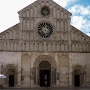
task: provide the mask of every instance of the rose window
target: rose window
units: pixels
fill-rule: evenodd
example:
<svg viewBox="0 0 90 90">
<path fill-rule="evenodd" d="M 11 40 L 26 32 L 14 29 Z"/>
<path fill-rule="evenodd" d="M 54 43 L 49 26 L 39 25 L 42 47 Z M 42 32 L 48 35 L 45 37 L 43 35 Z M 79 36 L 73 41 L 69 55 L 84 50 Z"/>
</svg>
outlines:
<svg viewBox="0 0 90 90">
<path fill-rule="evenodd" d="M 42 6 L 41 13 L 43 16 L 48 16 L 50 13 L 50 11 L 48 7 L 44 6 L 43 8 Z"/>
<path fill-rule="evenodd" d="M 53 32 L 53 28 L 52 25 L 48 24 L 50 23 L 45 22 L 41 23 L 38 27 L 38 33 L 41 37 L 46 38 L 50 37 L 51 36 Z"/>
</svg>

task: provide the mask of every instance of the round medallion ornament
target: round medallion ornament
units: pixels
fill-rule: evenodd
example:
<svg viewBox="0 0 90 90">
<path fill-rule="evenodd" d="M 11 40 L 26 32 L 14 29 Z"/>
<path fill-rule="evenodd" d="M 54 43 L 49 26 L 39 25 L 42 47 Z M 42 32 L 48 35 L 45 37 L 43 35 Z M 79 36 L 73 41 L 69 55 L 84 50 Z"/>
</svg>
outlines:
<svg viewBox="0 0 90 90">
<path fill-rule="evenodd" d="M 38 27 L 38 33 L 41 37 L 46 38 L 50 37 L 51 36 L 53 32 L 53 28 L 52 25 L 48 24 L 50 23 L 45 22 L 41 23 Z"/>
<path fill-rule="evenodd" d="M 46 16 L 48 16 L 50 13 L 50 11 L 48 7 L 47 6 L 43 6 L 45 7 L 42 7 L 41 11 L 41 15 Z"/>
</svg>

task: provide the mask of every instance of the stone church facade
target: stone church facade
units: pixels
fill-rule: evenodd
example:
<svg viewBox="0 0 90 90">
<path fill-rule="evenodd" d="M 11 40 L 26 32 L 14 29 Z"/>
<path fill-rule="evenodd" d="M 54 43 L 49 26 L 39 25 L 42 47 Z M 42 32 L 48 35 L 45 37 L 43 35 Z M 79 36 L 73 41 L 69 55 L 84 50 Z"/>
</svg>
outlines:
<svg viewBox="0 0 90 90">
<path fill-rule="evenodd" d="M 18 12 L 20 21 L 19 23 L 12 27 L 11 27 L 0 34 L 0 73 L 6 75 L 7 79 L 2 79 L 3 86 L 6 87 L 16 87 L 27 88 L 46 87 L 73 87 L 77 86 L 84 87 L 90 86 L 90 37 L 85 34 L 71 25 L 70 26 L 71 18 L 71 13 L 53 1 L 51 0 L 38 0 L 33 3 Z"/>
</svg>

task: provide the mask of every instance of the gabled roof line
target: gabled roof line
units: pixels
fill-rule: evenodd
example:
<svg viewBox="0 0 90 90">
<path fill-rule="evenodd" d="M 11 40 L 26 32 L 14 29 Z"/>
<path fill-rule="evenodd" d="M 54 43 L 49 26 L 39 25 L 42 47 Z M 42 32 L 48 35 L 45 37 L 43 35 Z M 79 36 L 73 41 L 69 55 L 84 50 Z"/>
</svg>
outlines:
<svg viewBox="0 0 90 90">
<path fill-rule="evenodd" d="M 81 30 L 78 29 L 72 25 L 71 24 L 72 28 L 73 28 L 86 36 L 90 38 L 90 36 L 89 36 L 81 31 Z"/>
<path fill-rule="evenodd" d="M 15 25 L 14 25 L 7 29 L 1 32 L 0 33 L 1 34 L 2 34 L 8 31 L 13 29 L 14 28 L 20 24 L 18 23 Z"/>
<path fill-rule="evenodd" d="M 53 1 L 56 5 L 60 7 L 71 15 L 73 14 L 67 10 L 63 7 L 54 1 Z"/>
<path fill-rule="evenodd" d="M 38 1 L 36 1 L 26 6 L 17 12 L 19 14 L 21 12 L 23 12 L 23 10 L 29 7 L 30 6 L 31 6 L 36 2 Z"/>
<path fill-rule="evenodd" d="M 24 9 L 28 8 L 28 7 L 33 5 L 34 3 L 38 2 L 38 0 L 30 4 L 24 8 L 17 12 L 18 14 L 22 12 L 23 12 Z M 63 10 L 67 12 L 71 15 L 73 14 L 61 6 L 57 3 L 52 0 L 52 2 L 54 2 L 57 6 L 62 8 Z"/>
</svg>

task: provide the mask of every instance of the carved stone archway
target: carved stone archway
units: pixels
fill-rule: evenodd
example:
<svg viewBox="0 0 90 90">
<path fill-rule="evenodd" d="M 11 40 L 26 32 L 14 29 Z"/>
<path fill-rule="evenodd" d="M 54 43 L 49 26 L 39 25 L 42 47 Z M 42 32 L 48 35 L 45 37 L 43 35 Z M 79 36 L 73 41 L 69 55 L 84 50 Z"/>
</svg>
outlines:
<svg viewBox="0 0 90 90">
<path fill-rule="evenodd" d="M 79 65 L 75 65 L 73 68 L 72 78 L 72 82 L 74 87 L 79 86 L 77 87 L 85 86 L 85 75 L 86 77 L 85 68 L 83 66 Z M 75 83 L 77 83 L 76 80 L 76 76 L 78 80 L 79 78 L 78 83 L 77 86 Z"/>
<path fill-rule="evenodd" d="M 33 65 L 34 67 L 31 69 L 32 74 L 31 75 L 32 77 L 31 78 L 33 78 L 34 81 L 34 85 L 38 86 L 38 87 L 40 87 L 40 74 L 39 71 L 40 71 L 40 65 L 42 65 L 41 63 L 44 63 L 45 62 L 45 65 L 49 65 L 48 68 L 46 68 L 47 69 L 50 70 L 50 77 L 51 78 L 50 81 L 51 83 L 50 83 L 50 87 L 53 87 L 56 86 L 56 77 L 57 75 L 56 76 L 57 64 L 56 64 L 56 61 L 54 60 L 54 58 L 48 55 L 41 55 L 39 56 L 35 59 L 34 65 Z M 42 68 L 45 70 L 45 67 Z M 33 75 L 32 75 L 33 74 Z"/>
<path fill-rule="evenodd" d="M 53 57 L 52 57 L 48 55 L 42 55 L 38 56 L 35 60 L 34 65 L 34 67 L 39 67 L 39 64 L 43 61 L 47 61 L 51 64 L 51 68 L 54 67 L 56 68 L 57 66 L 56 62 Z"/>
<path fill-rule="evenodd" d="M 15 65 L 13 64 L 9 64 L 5 66 L 3 70 L 4 76 L 5 74 L 7 78 L 5 80 L 5 85 L 3 86 L 7 87 L 16 87 L 17 85 L 17 70 Z M 10 77 L 13 78 L 13 82 L 13 85 L 10 86 L 10 83 L 12 83 L 12 82 L 9 81 L 11 81 L 10 78 Z"/>
</svg>

